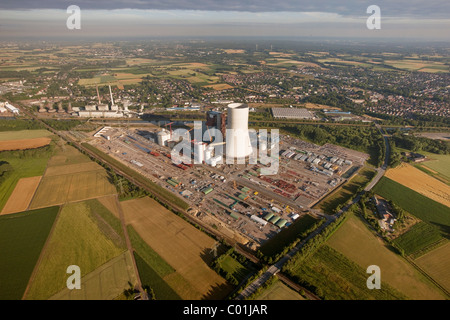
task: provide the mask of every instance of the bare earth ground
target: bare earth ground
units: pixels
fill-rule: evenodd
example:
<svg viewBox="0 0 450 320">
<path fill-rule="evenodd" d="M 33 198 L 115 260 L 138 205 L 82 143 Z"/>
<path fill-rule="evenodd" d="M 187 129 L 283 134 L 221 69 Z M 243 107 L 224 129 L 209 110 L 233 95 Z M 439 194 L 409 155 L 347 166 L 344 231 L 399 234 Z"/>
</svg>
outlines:
<svg viewBox="0 0 450 320">
<path fill-rule="evenodd" d="M 13 150 L 20 150 L 31 149 L 40 147 L 48 145 L 51 141 L 51 139 L 49 138 L 37 138 L 35 139 L 30 139 L 14 140 L 0 141 L 0 151 Z"/>
<path fill-rule="evenodd" d="M 42 176 L 36 176 L 38 177 L 23 178 L 19 180 L 13 192 L 10 196 L 6 204 L 0 214 L 6 214 L 20 212 L 27 210 L 28 207 L 39 184 L 41 180 Z"/>
</svg>

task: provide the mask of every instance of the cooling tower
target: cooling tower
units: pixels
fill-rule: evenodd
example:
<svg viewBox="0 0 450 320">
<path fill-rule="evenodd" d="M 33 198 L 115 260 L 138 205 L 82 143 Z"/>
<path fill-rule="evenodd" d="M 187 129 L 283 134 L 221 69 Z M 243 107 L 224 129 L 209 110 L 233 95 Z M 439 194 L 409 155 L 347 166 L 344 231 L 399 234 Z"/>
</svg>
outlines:
<svg viewBox="0 0 450 320">
<path fill-rule="evenodd" d="M 226 145 L 226 158 L 237 158 L 239 159 L 244 158 L 252 154 L 252 150 L 249 133 L 248 132 L 248 123 L 249 109 L 246 104 L 238 103 L 233 103 L 228 105 L 227 112 L 227 122 Z"/>
</svg>

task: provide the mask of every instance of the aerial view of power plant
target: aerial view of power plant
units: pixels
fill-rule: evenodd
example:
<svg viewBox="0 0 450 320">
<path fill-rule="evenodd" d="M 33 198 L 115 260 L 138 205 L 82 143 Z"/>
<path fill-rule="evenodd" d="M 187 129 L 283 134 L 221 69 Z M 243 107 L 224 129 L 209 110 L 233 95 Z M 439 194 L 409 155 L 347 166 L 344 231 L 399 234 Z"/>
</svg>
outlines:
<svg viewBox="0 0 450 320">
<path fill-rule="evenodd" d="M 449 300 L 450 288 L 450 33 L 450 4 L 434 1 L 408 3 L 400 0 L 375 3 L 322 1 L 234 2 L 192 0 L 167 2 L 159 1 L 42 1 L 37 3 L 6 1 L 0 3 L 0 268 L 0 300 L 103 300 L 126 301 L 177 319 L 185 317 L 279 317 L 309 306 L 310 301 Z M 328 309 L 349 307 L 338 302 Z"/>
</svg>

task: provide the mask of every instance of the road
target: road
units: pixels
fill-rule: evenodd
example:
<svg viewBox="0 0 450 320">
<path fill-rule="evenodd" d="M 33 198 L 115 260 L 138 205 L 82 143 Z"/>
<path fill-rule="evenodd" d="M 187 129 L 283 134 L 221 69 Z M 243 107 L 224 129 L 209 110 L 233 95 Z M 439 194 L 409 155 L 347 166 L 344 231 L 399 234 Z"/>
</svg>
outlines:
<svg viewBox="0 0 450 320">
<path fill-rule="evenodd" d="M 388 140 L 388 136 L 383 134 L 382 130 L 380 126 L 381 125 L 376 124 L 376 126 L 382 135 L 384 139 L 385 145 L 385 157 L 384 162 L 382 166 L 376 169 L 377 170 L 377 174 L 368 185 L 367 185 L 365 189 L 364 189 L 366 192 L 371 190 L 378 182 L 384 175 L 387 169 L 389 161 L 390 153 L 390 146 Z"/>
<path fill-rule="evenodd" d="M 377 175 L 368 185 L 363 192 L 359 193 L 350 203 L 346 205 L 334 216 L 325 216 L 328 220 L 323 224 L 278 261 L 267 269 L 267 271 L 249 285 L 237 296 L 236 300 L 242 300 L 248 297 L 252 294 L 271 277 L 279 272 L 285 263 L 287 263 L 303 246 L 307 241 L 313 238 L 329 225 L 330 223 L 334 221 L 349 209 L 354 204 L 358 202 L 363 194 L 371 190 L 381 178 L 384 174 L 387 168 L 389 161 L 390 150 L 387 136 L 383 135 L 381 128 L 378 124 L 375 125 L 383 136 L 386 149 L 384 162 L 382 166 L 377 169 Z"/>
</svg>

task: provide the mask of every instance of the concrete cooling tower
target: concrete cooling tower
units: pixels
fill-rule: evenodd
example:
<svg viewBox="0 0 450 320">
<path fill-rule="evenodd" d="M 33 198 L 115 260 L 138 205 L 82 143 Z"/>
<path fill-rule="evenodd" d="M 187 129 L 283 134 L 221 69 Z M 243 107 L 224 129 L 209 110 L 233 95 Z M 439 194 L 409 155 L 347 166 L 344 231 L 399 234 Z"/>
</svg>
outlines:
<svg viewBox="0 0 450 320">
<path fill-rule="evenodd" d="M 227 112 L 227 123 L 226 146 L 226 158 L 234 158 L 241 159 L 250 156 L 253 150 L 252 149 L 248 128 L 249 107 L 245 104 L 239 103 L 233 103 L 228 105 Z"/>
</svg>

